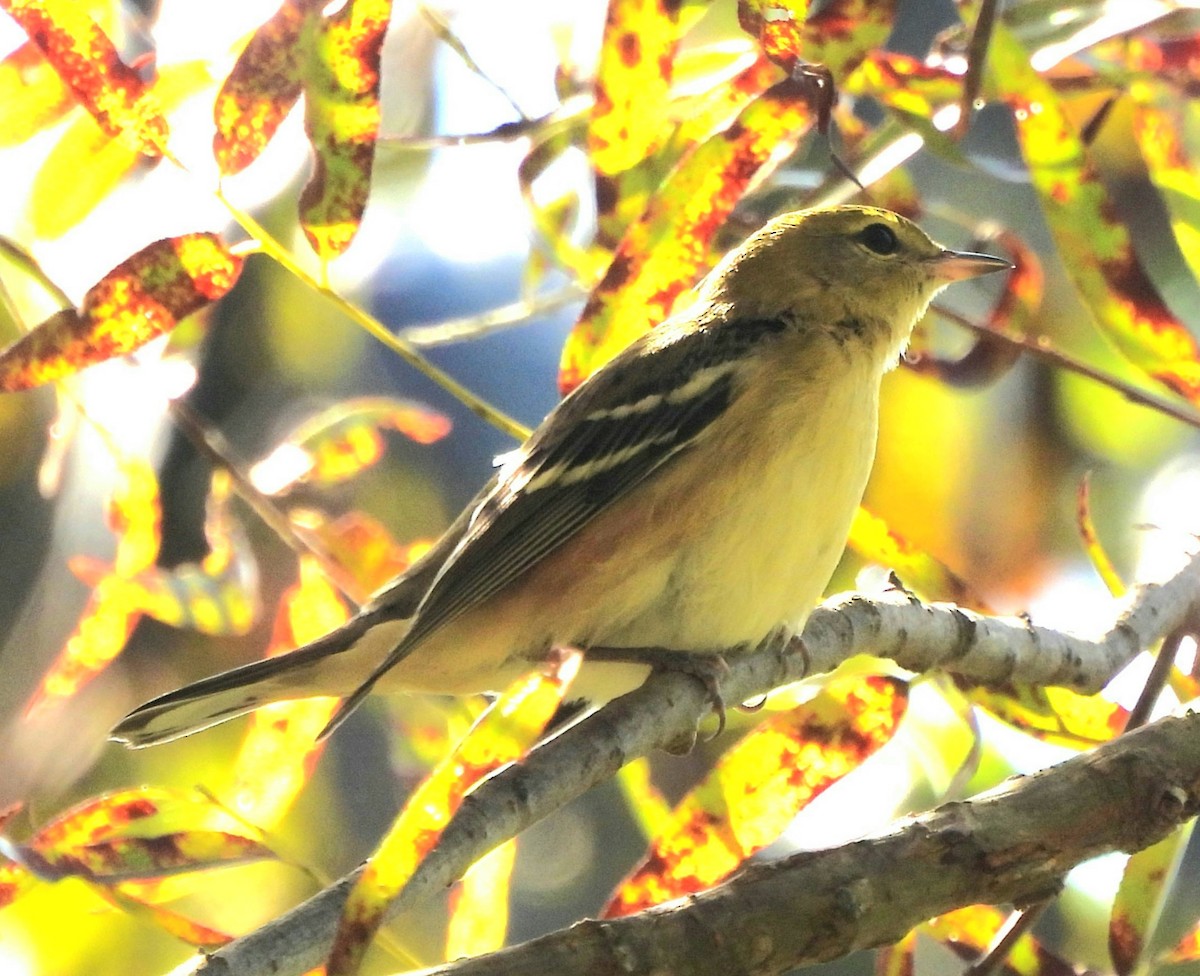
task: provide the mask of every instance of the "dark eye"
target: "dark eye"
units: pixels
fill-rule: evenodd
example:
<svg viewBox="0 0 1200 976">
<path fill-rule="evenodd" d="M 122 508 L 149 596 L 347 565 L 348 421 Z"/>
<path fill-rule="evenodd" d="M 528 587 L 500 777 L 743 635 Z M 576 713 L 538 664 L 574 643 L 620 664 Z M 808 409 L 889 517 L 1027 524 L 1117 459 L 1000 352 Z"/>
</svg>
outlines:
<svg viewBox="0 0 1200 976">
<path fill-rule="evenodd" d="M 885 224 L 875 223 L 868 226 L 859 233 L 859 239 L 867 248 L 877 254 L 884 255 L 894 254 L 899 249 L 899 242 L 893 230 Z"/>
</svg>

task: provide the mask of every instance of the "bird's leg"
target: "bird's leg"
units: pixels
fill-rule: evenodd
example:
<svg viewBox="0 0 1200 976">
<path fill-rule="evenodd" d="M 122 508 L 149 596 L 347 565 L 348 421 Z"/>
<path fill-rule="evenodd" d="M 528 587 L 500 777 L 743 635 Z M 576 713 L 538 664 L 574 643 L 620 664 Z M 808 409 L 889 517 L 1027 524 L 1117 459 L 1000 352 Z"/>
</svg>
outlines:
<svg viewBox="0 0 1200 976">
<path fill-rule="evenodd" d="M 726 704 L 720 689 L 720 680 L 729 672 L 729 666 L 721 654 L 682 651 L 661 647 L 586 647 L 584 656 L 592 661 L 626 663 L 645 665 L 657 671 L 676 671 L 691 675 L 703 683 L 710 704 L 718 719 L 718 727 L 711 738 L 715 738 L 724 730 L 726 722 Z M 683 752 L 690 751 L 690 745 Z"/>
</svg>

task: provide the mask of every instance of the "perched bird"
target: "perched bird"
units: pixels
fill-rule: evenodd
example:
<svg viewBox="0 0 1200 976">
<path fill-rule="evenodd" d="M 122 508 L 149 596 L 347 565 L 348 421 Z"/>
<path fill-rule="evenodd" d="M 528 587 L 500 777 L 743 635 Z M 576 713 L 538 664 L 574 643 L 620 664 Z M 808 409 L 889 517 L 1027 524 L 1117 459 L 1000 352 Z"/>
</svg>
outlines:
<svg viewBox="0 0 1200 976">
<path fill-rule="evenodd" d="M 321 695 L 348 696 L 328 732 L 372 689 L 459 694 L 501 689 L 561 646 L 583 649 L 585 662 L 575 689 L 585 699 L 604 700 L 637 686 L 654 663 L 698 658 L 760 643 L 783 626 L 799 628 L 820 597 L 838 561 L 874 458 L 881 377 L 897 362 L 915 324 L 936 294 L 951 282 L 1010 268 L 1003 258 L 944 249 L 907 219 L 882 209 L 849 206 L 780 215 L 730 253 L 697 289 L 697 300 L 628 347 L 563 400 L 501 468 L 422 560 L 380 592 L 349 623 L 305 647 L 198 681 L 140 706 L 115 727 L 111 737 L 136 748 L 175 739 L 272 702 Z"/>
</svg>

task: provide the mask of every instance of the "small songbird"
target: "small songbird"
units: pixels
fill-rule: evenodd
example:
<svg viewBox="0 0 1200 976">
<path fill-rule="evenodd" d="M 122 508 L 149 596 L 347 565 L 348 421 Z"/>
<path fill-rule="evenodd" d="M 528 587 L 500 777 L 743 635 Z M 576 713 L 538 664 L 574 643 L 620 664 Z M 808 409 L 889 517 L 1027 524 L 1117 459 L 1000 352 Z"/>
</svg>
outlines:
<svg viewBox="0 0 1200 976">
<path fill-rule="evenodd" d="M 881 209 L 847 206 L 785 214 L 773 220 L 729 254 L 698 288 L 696 301 L 636 341 L 567 396 L 499 470 L 424 558 L 380 592 L 347 624 L 307 646 L 199 681 L 142 705 L 115 726 L 111 737 L 134 747 L 169 741 L 273 702 L 315 696 L 349 696 L 326 730 L 330 731 L 372 690 L 461 694 L 501 689 L 561 646 L 582 649 L 585 662 L 575 688 L 581 697 L 603 701 L 638 685 L 653 665 L 756 646 L 784 627 L 799 629 L 820 597 L 839 559 L 874 458 L 881 378 L 894 365 L 932 298 L 949 283 L 1012 267 L 1000 257 L 943 249 L 908 219 Z"/>
</svg>

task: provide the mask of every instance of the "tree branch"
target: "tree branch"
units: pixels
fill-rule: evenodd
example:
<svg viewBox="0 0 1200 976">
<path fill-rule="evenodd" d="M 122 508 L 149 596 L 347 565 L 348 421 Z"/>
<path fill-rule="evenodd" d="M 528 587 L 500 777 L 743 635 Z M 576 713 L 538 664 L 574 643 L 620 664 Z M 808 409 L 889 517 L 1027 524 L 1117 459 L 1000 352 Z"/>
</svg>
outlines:
<svg viewBox="0 0 1200 976">
<path fill-rule="evenodd" d="M 696 974 L 751 973 L 766 976 L 893 942 L 926 919 L 975 903 L 1022 905 L 1058 889 L 1062 875 L 1082 861 L 1114 850 L 1135 851 L 1153 844 L 1200 810 L 1200 713 L 1184 717 L 1171 717 L 1030 777 L 1015 778 L 974 800 L 946 804 L 931 813 L 903 821 L 885 834 L 822 851 L 798 853 L 774 862 L 753 864 L 712 890 L 622 919 L 585 922 L 509 949 L 426 971 L 426 976 L 537 976 L 567 972 L 619 976 L 671 972 Z"/>
<path fill-rule="evenodd" d="M 1101 639 L 1091 641 L 1027 624 L 1024 620 L 986 617 L 949 605 L 921 605 L 898 593 L 874 600 L 852 595 L 831 601 L 814 612 L 802 634 L 784 655 L 769 651 L 732 655 L 722 689 L 728 701 L 748 700 L 778 685 L 831 669 L 857 652 L 890 658 L 912 671 L 944 670 L 985 682 L 1021 681 L 1094 692 L 1137 653 L 1153 645 L 1186 620 L 1200 599 L 1200 559 L 1197 555 L 1168 583 L 1139 587 L 1131 604 Z M 679 672 L 659 672 L 639 688 L 541 744 L 522 763 L 506 768 L 472 792 L 427 859 L 389 909 L 390 918 L 441 890 L 461 876 L 474 860 L 611 776 L 628 760 L 674 744 L 691 733 L 707 706 L 705 689 L 695 678 Z M 206 974 L 298 976 L 325 960 L 354 872 L 281 917 L 214 953 L 200 970 Z M 992 901 L 994 880 L 976 866 L 971 901 Z M 775 937 L 787 940 L 799 934 L 793 919 Z M 1046 879 L 1066 869 L 1051 857 Z M 852 845 L 841 850 L 867 852 L 870 846 Z M 930 895 L 942 889 L 942 882 L 927 885 Z M 910 885 L 914 865 L 906 860 Z"/>
</svg>

